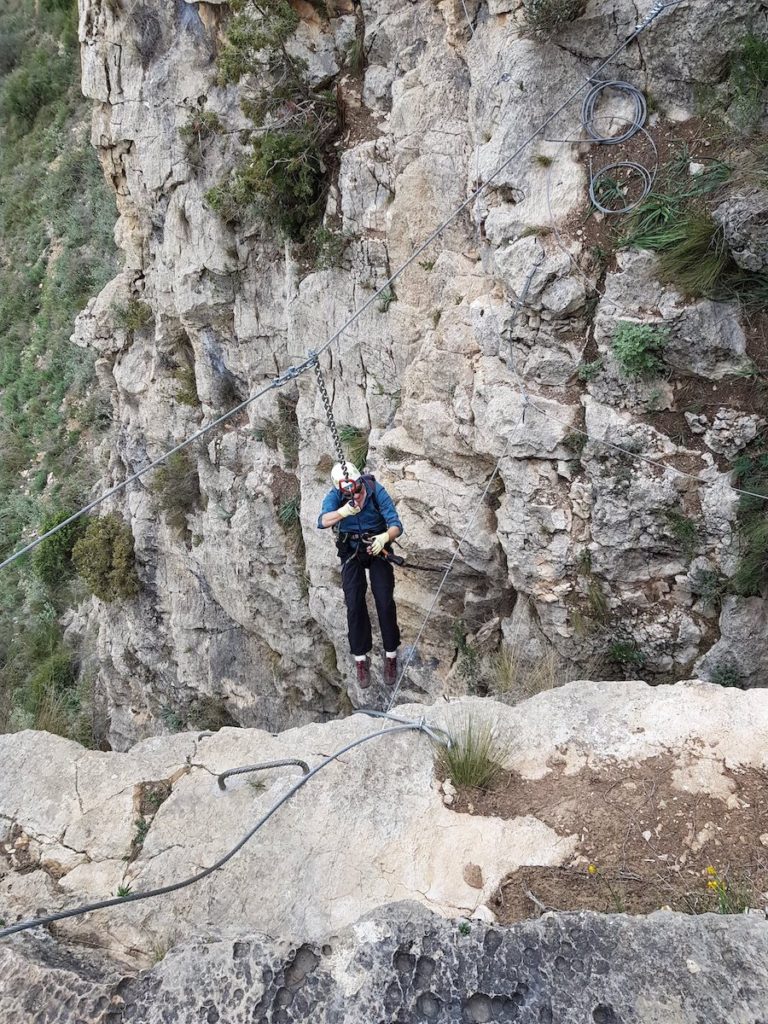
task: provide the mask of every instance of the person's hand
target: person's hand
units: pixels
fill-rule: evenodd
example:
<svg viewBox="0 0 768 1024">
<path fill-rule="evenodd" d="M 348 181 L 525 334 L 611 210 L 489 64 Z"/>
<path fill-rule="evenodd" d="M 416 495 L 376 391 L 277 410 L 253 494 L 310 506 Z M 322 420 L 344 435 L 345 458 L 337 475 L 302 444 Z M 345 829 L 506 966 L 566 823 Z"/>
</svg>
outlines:
<svg viewBox="0 0 768 1024">
<path fill-rule="evenodd" d="M 372 555 L 377 556 L 381 553 L 385 546 L 390 540 L 388 532 L 383 532 L 374 537 L 369 550 Z"/>
<path fill-rule="evenodd" d="M 337 510 L 339 515 L 342 519 L 351 516 L 359 514 L 362 509 L 350 501 L 350 502 L 342 506 Z"/>
</svg>

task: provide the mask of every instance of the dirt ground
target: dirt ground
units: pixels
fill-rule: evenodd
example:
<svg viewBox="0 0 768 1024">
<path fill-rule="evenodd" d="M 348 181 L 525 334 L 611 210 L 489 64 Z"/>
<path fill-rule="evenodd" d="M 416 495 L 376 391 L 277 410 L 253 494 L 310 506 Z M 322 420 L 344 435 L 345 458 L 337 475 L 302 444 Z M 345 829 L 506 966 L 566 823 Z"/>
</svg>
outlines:
<svg viewBox="0 0 768 1024">
<path fill-rule="evenodd" d="M 763 909 L 768 901 L 768 782 L 765 771 L 730 771 L 710 760 L 709 766 L 725 773 L 716 797 L 704 792 L 688 792 L 674 784 L 686 774 L 679 761 L 668 754 L 637 763 L 606 763 L 568 775 L 558 768 L 539 781 L 526 780 L 513 773 L 502 773 L 488 791 L 470 790 L 460 792 L 453 807 L 457 812 L 511 818 L 531 814 L 564 835 L 578 835 L 578 846 L 570 864 L 561 868 L 526 866 L 504 878 L 490 905 L 502 924 L 537 916 L 545 910 L 590 910 L 641 914 L 664 908 L 693 913 L 710 911 L 739 912 L 747 906 Z"/>
</svg>

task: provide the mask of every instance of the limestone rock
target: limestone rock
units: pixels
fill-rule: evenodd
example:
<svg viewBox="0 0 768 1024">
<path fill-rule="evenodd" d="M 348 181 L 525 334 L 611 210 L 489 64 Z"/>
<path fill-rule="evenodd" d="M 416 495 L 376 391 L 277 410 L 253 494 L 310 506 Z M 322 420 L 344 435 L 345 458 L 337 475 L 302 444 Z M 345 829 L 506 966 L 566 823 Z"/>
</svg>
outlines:
<svg viewBox="0 0 768 1024">
<path fill-rule="evenodd" d="M 756 437 L 761 428 L 767 422 L 762 418 L 753 414 L 740 414 L 735 410 L 721 407 L 715 414 L 712 424 L 704 433 L 704 441 L 709 448 L 731 460 Z"/>
<path fill-rule="evenodd" d="M 765 687 L 768 680 L 768 656 L 759 640 L 768 628 L 768 601 L 758 597 L 747 597 L 729 596 L 724 599 L 720 619 L 720 639 L 697 664 L 696 669 L 703 677 L 723 682 L 731 686 L 754 687 Z"/>
<path fill-rule="evenodd" d="M 726 243 L 738 265 L 748 271 L 758 272 L 768 265 L 768 189 L 753 189 L 748 191 L 734 194 L 726 199 L 714 212 L 713 217 L 723 228 Z"/>
<path fill-rule="evenodd" d="M 414 898 L 447 917 L 470 915 L 488 902 L 503 878 L 525 865 L 552 866 L 570 863 L 579 840 L 565 815 L 556 829 L 539 818 L 540 808 L 522 806 L 516 818 L 455 813 L 435 783 L 433 744 L 415 731 L 371 739 L 311 779 L 229 863 L 199 883 L 165 896 L 62 922 L 56 932 L 63 939 L 92 943 L 122 958 L 151 959 L 153 949 L 180 935 L 234 938 L 259 931 L 297 941 L 318 941 L 394 900 Z M 6 922 L 108 896 L 124 884 L 138 892 L 184 878 L 216 860 L 236 843 L 301 774 L 292 766 L 229 778 L 222 792 L 215 775 L 232 767 L 294 756 L 313 766 L 334 750 L 382 728 L 380 723 L 358 715 L 324 725 L 313 724 L 275 736 L 256 730 L 222 729 L 209 736 L 186 733 L 144 741 L 125 754 L 92 752 L 48 734 L 25 732 L 0 737 L 0 754 L 7 769 L 0 778 L 0 817 L 6 849 L 19 838 L 35 855 L 15 864 L 0 858 L 0 890 Z M 478 699 L 398 708 L 399 716 L 454 730 L 469 716 L 494 724 L 507 768 L 523 779 L 545 779 L 566 759 L 569 773 L 670 755 L 687 790 L 715 800 L 730 794 L 727 770 L 761 770 L 768 737 L 768 689 L 749 690 L 694 682 L 653 688 L 643 683 L 578 682 L 549 691 L 513 707 Z M 55 884 L 44 866 L 63 846 L 84 857 Z M 25 766 L 34 763 L 37 769 L 28 786 L 17 785 Z M 160 783 L 165 800 L 145 802 Z M 476 871 L 467 880 L 466 865 L 481 866 L 482 888 Z M 717 743 L 717 762 L 705 752 Z M 146 820 L 137 839 L 137 819 Z"/>
<path fill-rule="evenodd" d="M 168 952 L 156 966 L 134 978 L 91 955 L 63 953 L 38 940 L 0 949 L 4 983 L 0 992 L 0 1010 L 6 1020 L 22 1020 L 33 990 L 37 1003 L 55 1012 L 77 1000 L 79 1018 L 95 1024 L 162 1024 L 166 1021 L 216 1020 L 240 1024 L 273 1016 L 298 1024 L 352 1024 L 385 1019 L 483 1022 L 512 1017 L 524 1024 L 538 1024 L 547 1018 L 567 1024 L 616 1020 L 647 1024 L 668 1017 L 672 1005 L 680 1024 L 726 1019 L 733 1024 L 752 1024 L 762 1012 L 768 952 L 768 928 L 764 919 L 751 916 L 683 915 L 661 912 L 642 919 L 616 914 L 551 914 L 507 928 L 473 919 L 465 935 L 457 921 L 445 921 L 414 903 L 399 903 L 366 917 L 322 941 L 289 942 L 247 933 L 235 941 L 187 941 Z"/>
<path fill-rule="evenodd" d="M 586 410 L 590 429 L 672 462 L 678 455 L 713 475 L 687 493 L 589 445 L 577 451 L 582 412 L 576 371 L 583 360 L 594 268 L 574 219 L 585 203 L 586 165 L 577 147 L 546 140 L 573 136 L 575 111 L 567 110 L 536 140 L 510 159 L 553 110 L 552 96 L 568 94 L 650 7 L 599 0 L 553 41 L 531 39 L 518 4 L 469 2 L 446 0 L 335 2 L 327 19 L 318 3 L 298 2 L 300 23 L 289 50 L 306 62 L 313 84 L 335 89 L 345 119 L 327 202 L 326 227 L 343 237 L 339 266 L 315 269 L 250 213 L 240 224 L 224 223 L 205 197 L 248 153 L 241 100 L 253 83 L 222 87 L 214 75 L 227 12 L 225 3 L 164 4 L 153 10 L 82 0 L 79 25 L 84 91 L 95 100 L 92 139 L 116 193 L 125 269 L 78 318 L 74 341 L 95 351 L 100 384 L 111 392 L 115 431 L 98 456 L 104 490 L 259 389 L 343 326 L 354 309 L 370 305 L 323 358 L 338 423 L 367 435 L 370 465 L 399 502 L 411 561 L 439 566 L 452 558 L 495 462 L 507 447 L 498 478 L 478 514 L 414 658 L 405 693 L 427 700 L 456 685 L 453 627 L 461 617 L 472 636 L 497 617 L 491 637 L 512 636 L 528 650 L 586 663 L 593 655 L 574 633 L 574 613 L 586 587 L 573 570 L 584 547 L 591 543 L 614 626 L 639 629 L 658 673 L 706 650 L 711 622 L 695 602 L 679 606 L 676 577 L 686 573 L 658 511 L 700 499 L 706 529 L 699 554 L 725 572 L 735 559 L 733 502 L 713 463 L 645 425 L 641 416 L 676 407 L 671 383 L 621 381 L 610 361 L 610 340 L 618 318 L 667 323 L 672 332 L 665 356 L 670 367 L 717 380 L 747 367 L 745 333 L 735 304 L 690 301 L 659 282 L 651 253 L 620 253 L 596 313 L 594 337 L 605 363 L 584 397 L 609 411 Z M 336 555 L 330 537 L 314 527 L 332 456 L 325 415 L 310 376 L 265 397 L 193 450 L 200 495 L 180 534 L 165 522 L 148 479 L 111 503 L 132 525 L 142 592 L 120 607 L 88 602 L 68 618 L 68 638 L 89 651 L 104 737 L 116 749 L 187 724 L 257 726 L 275 730 L 333 716 L 362 699 L 349 658 Z M 722 0 L 716 13 L 678 5 L 655 20 L 642 51 L 644 81 L 667 116 L 684 117 L 697 87 L 717 76 L 706 50 L 735 46 L 757 16 L 759 0 Z M 434 593 L 432 576 L 404 571 L 398 578 L 399 614 L 406 643 L 417 635 Z M 197 154 L 182 131 L 202 103 L 224 126 Z M 111 308 L 138 297 L 152 310 L 153 322 L 137 332 L 115 328 Z M 446 220 L 447 226 L 378 299 L 372 294 Z M 193 370 L 198 404 L 179 402 L 181 366 Z M 347 70 L 350 45 L 363 40 L 362 80 Z M 301 495 L 297 529 L 285 530 L 280 509 Z M 628 77 L 641 73 L 639 50 L 624 54 Z M 447 218 L 484 182 L 487 186 L 456 220 Z M 734 207 L 732 220 L 747 232 L 746 207 Z M 605 110 L 621 114 L 620 101 L 608 96 Z"/>
</svg>

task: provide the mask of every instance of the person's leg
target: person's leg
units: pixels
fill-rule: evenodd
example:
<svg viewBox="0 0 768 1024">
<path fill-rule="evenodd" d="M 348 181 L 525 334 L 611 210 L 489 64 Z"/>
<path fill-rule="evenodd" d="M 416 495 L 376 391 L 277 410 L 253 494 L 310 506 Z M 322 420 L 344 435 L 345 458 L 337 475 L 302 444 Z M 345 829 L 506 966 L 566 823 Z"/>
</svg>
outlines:
<svg viewBox="0 0 768 1024">
<path fill-rule="evenodd" d="M 400 643 L 400 634 L 394 597 L 394 571 L 392 565 L 382 557 L 372 558 L 370 567 L 371 587 L 375 602 L 385 652 L 389 654 L 395 654 Z"/>
<path fill-rule="evenodd" d="M 367 582 L 364 567 L 357 558 L 351 557 L 342 567 L 342 585 L 346 604 L 349 642 L 351 652 L 355 657 L 365 656 L 370 652 L 372 645 L 371 625 L 366 604 Z"/>
</svg>

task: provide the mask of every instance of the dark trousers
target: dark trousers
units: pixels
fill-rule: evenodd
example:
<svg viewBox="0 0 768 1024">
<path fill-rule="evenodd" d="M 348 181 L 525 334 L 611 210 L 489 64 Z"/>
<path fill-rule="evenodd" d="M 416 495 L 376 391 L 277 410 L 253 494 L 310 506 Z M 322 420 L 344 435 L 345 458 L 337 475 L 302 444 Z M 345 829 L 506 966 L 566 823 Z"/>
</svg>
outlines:
<svg viewBox="0 0 768 1024">
<path fill-rule="evenodd" d="M 394 598 L 394 573 L 392 565 L 382 557 L 372 557 L 363 551 L 356 556 L 348 557 L 342 563 L 342 585 L 346 604 L 350 650 L 353 655 L 365 655 L 372 649 L 371 623 L 366 603 L 367 584 L 366 567 L 370 574 L 370 580 L 385 651 L 396 651 L 401 641 Z"/>
</svg>

